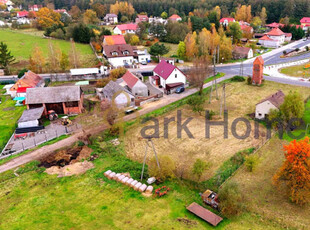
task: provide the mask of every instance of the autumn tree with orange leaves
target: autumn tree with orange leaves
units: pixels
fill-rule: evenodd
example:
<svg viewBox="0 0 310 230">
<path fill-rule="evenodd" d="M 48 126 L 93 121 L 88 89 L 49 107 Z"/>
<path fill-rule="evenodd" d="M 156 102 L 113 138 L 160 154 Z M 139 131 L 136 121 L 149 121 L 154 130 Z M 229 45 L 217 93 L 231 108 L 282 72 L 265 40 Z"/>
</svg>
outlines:
<svg viewBox="0 0 310 230">
<path fill-rule="evenodd" d="M 296 141 L 297 140 L 292 141 L 289 145 L 284 146 L 286 160 L 285 161 L 277 173 L 273 176 L 273 183 L 280 189 L 280 185 L 284 185 L 287 189 L 288 194 L 291 201 L 301 205 L 309 202 L 310 198 L 310 142 L 308 136 L 304 140 Z"/>
</svg>

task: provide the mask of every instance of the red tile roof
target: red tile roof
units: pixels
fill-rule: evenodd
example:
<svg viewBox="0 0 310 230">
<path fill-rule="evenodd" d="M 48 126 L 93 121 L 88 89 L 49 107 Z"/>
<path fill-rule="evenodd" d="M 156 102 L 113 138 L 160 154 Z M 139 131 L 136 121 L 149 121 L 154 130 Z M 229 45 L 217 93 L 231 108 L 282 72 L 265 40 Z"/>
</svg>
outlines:
<svg viewBox="0 0 310 230">
<path fill-rule="evenodd" d="M 138 26 L 139 25 L 131 23 L 129 24 L 125 24 L 117 25 L 116 27 L 120 29 L 121 31 L 126 30 L 137 30 Z"/>
<path fill-rule="evenodd" d="M 196 215 L 214 226 L 217 226 L 223 219 L 219 216 L 201 206 L 194 202 L 188 206 L 187 209 L 188 210 Z"/>
<path fill-rule="evenodd" d="M 146 15 L 137 15 L 137 17 L 141 20 L 148 20 L 148 16 Z"/>
<path fill-rule="evenodd" d="M 117 45 L 126 44 L 126 42 L 123 35 L 106 35 L 108 36 L 104 36 L 104 40 L 107 45 Z"/>
<path fill-rule="evenodd" d="M 274 22 L 270 24 L 265 25 L 268 27 L 275 28 L 283 27 L 284 25 L 285 24 Z"/>
<path fill-rule="evenodd" d="M 163 60 L 164 61 L 162 61 L 157 65 L 153 71 L 154 72 L 166 80 L 168 78 L 175 68 L 177 68 L 177 67 Z"/>
<path fill-rule="evenodd" d="M 28 11 L 18 11 L 17 14 L 18 17 L 27 17 L 29 13 Z"/>
<path fill-rule="evenodd" d="M 273 36 L 281 36 L 286 34 L 278 28 L 273 28 L 270 32 L 266 33 L 266 35 Z"/>
<path fill-rule="evenodd" d="M 300 21 L 300 23 L 310 23 L 310 17 L 303 17 Z"/>
<path fill-rule="evenodd" d="M 264 37 L 259 38 L 259 40 L 263 40 L 276 41 L 270 38 L 266 35 L 262 36 Z"/>
<path fill-rule="evenodd" d="M 292 37 L 292 33 L 285 33 L 285 36 L 288 37 Z"/>
<path fill-rule="evenodd" d="M 229 22 L 233 22 L 236 20 L 233 18 L 224 18 L 220 19 L 220 23 L 221 21 L 222 23 L 226 20 Z"/>
<path fill-rule="evenodd" d="M 126 83 L 129 88 L 132 89 L 139 79 L 129 71 L 127 71 L 123 76 L 122 78 Z"/>
<path fill-rule="evenodd" d="M 180 19 L 182 18 L 178 15 L 177 14 L 173 14 L 173 15 L 168 18 L 172 20 Z"/>
</svg>

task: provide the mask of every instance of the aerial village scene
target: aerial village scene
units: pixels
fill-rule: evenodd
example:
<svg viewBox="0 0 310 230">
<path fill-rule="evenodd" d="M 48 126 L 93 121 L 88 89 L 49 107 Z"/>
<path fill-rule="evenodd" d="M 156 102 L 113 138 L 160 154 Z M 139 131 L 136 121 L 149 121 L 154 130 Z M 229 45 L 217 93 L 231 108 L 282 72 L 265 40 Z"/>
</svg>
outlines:
<svg viewBox="0 0 310 230">
<path fill-rule="evenodd" d="M 57 229 L 205 229 L 248 230 L 310 230 L 310 0 L 118 0 L 0 0 L 0 230 Z"/>
</svg>

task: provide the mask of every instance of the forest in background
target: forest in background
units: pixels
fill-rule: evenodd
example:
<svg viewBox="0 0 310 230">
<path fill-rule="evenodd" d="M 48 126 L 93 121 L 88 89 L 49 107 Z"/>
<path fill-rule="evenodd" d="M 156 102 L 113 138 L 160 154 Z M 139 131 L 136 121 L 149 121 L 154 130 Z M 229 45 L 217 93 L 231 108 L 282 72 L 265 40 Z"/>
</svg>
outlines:
<svg viewBox="0 0 310 230">
<path fill-rule="evenodd" d="M 310 0 L 232 0 L 130 0 L 137 13 L 147 12 L 149 16 L 160 16 L 163 11 L 167 12 L 170 15 L 177 12 L 182 17 L 188 15 L 188 13 L 198 9 L 203 12 L 204 11 L 213 9 L 217 5 L 221 7 L 223 17 L 228 16 L 233 12 L 236 12 L 236 8 L 240 5 L 252 5 L 252 15 L 258 15 L 261 11 L 262 7 L 266 7 L 268 16 L 267 23 L 274 22 L 278 22 L 282 18 L 288 16 L 291 18 L 291 22 L 299 22 L 300 19 L 305 16 L 310 15 Z M 103 4 L 108 8 L 110 4 L 114 4 L 117 0 L 49 0 L 12 0 L 18 5 L 22 5 L 25 9 L 30 4 L 41 4 L 46 5 L 49 3 L 53 3 L 56 9 L 64 8 L 69 10 L 72 6 L 77 5 L 82 10 L 89 9 L 91 5 L 97 2 Z M 110 9 L 106 9 L 107 13 Z"/>
</svg>

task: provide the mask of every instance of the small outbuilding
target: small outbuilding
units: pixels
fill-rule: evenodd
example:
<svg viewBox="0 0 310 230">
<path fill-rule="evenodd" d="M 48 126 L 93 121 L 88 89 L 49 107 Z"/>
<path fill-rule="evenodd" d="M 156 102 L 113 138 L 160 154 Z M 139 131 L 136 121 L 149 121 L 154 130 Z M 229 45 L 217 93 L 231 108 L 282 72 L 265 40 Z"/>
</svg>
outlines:
<svg viewBox="0 0 310 230">
<path fill-rule="evenodd" d="M 144 97 L 148 96 L 148 87 L 137 77 L 129 71 L 127 71 L 123 76 L 121 79 L 124 81 L 121 84 L 121 86 L 125 87 L 135 96 L 140 96 Z"/>
<path fill-rule="evenodd" d="M 42 107 L 33 109 L 27 110 L 25 110 L 22 115 L 18 121 L 18 128 L 25 128 L 38 127 L 40 124 L 40 120 L 43 114 L 44 110 L 44 108 Z"/>
</svg>

